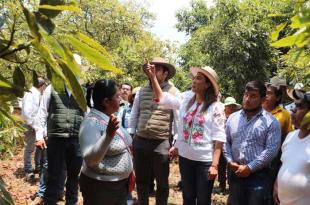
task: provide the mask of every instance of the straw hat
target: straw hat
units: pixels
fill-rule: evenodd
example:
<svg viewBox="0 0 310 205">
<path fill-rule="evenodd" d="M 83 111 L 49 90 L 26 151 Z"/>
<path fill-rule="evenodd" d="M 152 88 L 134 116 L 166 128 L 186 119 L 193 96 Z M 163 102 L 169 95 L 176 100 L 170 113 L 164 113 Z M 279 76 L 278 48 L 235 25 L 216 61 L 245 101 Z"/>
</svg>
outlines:
<svg viewBox="0 0 310 205">
<path fill-rule="evenodd" d="M 307 92 L 303 90 L 296 89 L 292 89 L 292 91 L 289 96 L 292 99 L 298 99 L 296 100 L 301 99 L 307 101 L 305 102 L 310 102 L 310 91 Z"/>
<path fill-rule="evenodd" d="M 218 76 L 215 70 L 208 66 L 204 66 L 206 67 L 191 67 L 190 70 L 194 77 L 195 76 L 196 76 L 198 72 L 202 73 L 204 75 L 209 79 L 213 86 L 216 96 L 219 94 L 218 77 Z"/>
<path fill-rule="evenodd" d="M 167 80 L 171 79 L 176 74 L 176 70 L 174 66 L 166 61 L 166 60 L 160 57 L 154 57 L 152 61 L 148 63 L 155 65 L 161 65 L 167 68 L 168 69 L 168 73 Z M 147 64 L 144 64 L 144 68 L 146 65 Z"/>
<path fill-rule="evenodd" d="M 292 99 L 297 99 L 294 97 L 294 93 L 292 93 L 296 90 L 304 91 L 305 88 L 303 84 L 301 83 L 296 83 L 293 89 L 291 88 L 287 88 L 286 91 L 288 96 Z"/>
</svg>

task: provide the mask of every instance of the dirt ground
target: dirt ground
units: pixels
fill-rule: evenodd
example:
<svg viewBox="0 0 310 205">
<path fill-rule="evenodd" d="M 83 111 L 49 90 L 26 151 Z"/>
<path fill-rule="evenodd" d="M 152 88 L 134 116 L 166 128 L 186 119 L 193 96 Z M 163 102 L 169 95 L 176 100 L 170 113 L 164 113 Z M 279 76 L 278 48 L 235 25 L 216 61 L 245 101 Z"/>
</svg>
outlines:
<svg viewBox="0 0 310 205">
<path fill-rule="evenodd" d="M 17 150 L 17 151 L 15 156 L 9 159 L 0 161 L 0 175 L 6 183 L 8 191 L 10 192 L 14 200 L 16 205 L 28 205 L 32 202 L 31 197 L 37 191 L 37 187 L 39 182 L 39 177 L 40 176 L 36 175 L 34 182 L 30 183 L 25 181 L 23 169 L 23 149 L 21 148 Z M 171 165 L 169 181 L 170 185 L 170 190 L 168 202 L 169 205 L 182 205 L 182 196 L 181 192 L 177 189 L 177 184 L 180 178 L 177 162 L 172 162 Z M 213 193 L 212 197 L 213 205 L 226 205 L 227 195 Z M 155 198 L 150 196 L 150 204 L 153 205 L 155 204 Z M 82 205 L 82 198 L 80 194 L 78 205 Z M 214 189 L 218 188 L 217 187 L 218 183 L 216 181 Z M 64 205 L 64 202 L 59 202 L 59 205 Z M 134 191 L 133 195 L 135 198 L 136 194 Z"/>
</svg>

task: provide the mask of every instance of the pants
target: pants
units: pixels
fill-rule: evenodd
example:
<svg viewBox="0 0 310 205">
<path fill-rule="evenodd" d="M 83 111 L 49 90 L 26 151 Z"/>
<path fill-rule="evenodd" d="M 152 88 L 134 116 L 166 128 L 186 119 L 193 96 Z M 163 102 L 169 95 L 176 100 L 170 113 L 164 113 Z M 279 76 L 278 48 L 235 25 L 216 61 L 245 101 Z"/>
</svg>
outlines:
<svg viewBox="0 0 310 205">
<path fill-rule="evenodd" d="M 82 193 L 83 199 L 83 204 L 86 205 L 127 205 L 127 201 L 128 191 L 127 189 L 128 179 L 126 179 L 119 181 L 114 182 L 104 181 L 97 180 L 89 177 L 81 173 L 80 180 L 80 188 Z"/>
<path fill-rule="evenodd" d="M 26 146 L 25 144 L 24 155 L 24 172 L 26 173 L 30 173 L 33 171 L 32 164 L 32 154 L 35 150 L 34 162 L 35 160 L 35 169 L 40 169 L 41 151 L 40 149 L 36 149 L 35 144 L 36 140 L 35 136 L 35 132 L 31 127 L 26 125 L 27 130 L 25 133 L 24 139 Z"/>
<path fill-rule="evenodd" d="M 270 202 L 271 180 L 270 176 L 268 171 L 264 170 L 252 174 L 248 177 L 244 178 L 239 178 L 233 173 L 231 173 L 230 177 L 230 195 L 228 201 L 228 205 L 268 205 Z"/>
<path fill-rule="evenodd" d="M 223 157 L 223 153 L 222 152 L 220 158 L 219 163 L 218 176 L 219 186 L 219 187 L 223 189 L 226 189 L 226 184 L 227 176 L 226 178 L 227 168 L 227 162 L 224 156 Z"/>
<path fill-rule="evenodd" d="M 153 172 L 156 182 L 156 205 L 167 205 L 168 198 L 169 194 L 169 186 L 168 182 L 169 172 L 169 159 L 168 155 L 164 155 L 150 150 L 138 149 L 134 148 L 133 157 L 134 155 L 134 165 L 136 176 L 136 180 L 138 199 L 140 205 L 149 205 L 149 191 L 152 174 L 151 173 Z"/>
<path fill-rule="evenodd" d="M 48 174 L 48 167 L 47 150 L 45 149 L 41 151 L 42 157 L 40 168 L 41 166 L 40 175 L 39 187 L 38 189 L 37 196 L 43 198 L 46 190 L 46 185 Z M 65 170 L 64 170 L 62 175 L 60 176 L 59 177 L 62 182 L 59 186 L 58 191 L 58 199 L 64 191 L 64 186 L 66 178 L 66 174 Z"/>
<path fill-rule="evenodd" d="M 208 180 L 208 171 L 211 165 L 211 162 L 203 162 L 190 160 L 186 158 L 179 156 L 179 165 L 181 176 L 182 185 L 183 205 L 211 205 L 211 197 L 214 181 L 215 180 Z"/>
<path fill-rule="evenodd" d="M 79 143 L 78 141 L 78 137 L 64 138 L 53 137 L 49 137 L 47 145 L 48 165 L 48 173 L 46 191 L 44 198 L 45 205 L 55 205 L 57 201 L 58 197 L 58 191 L 60 186 L 63 181 L 62 176 L 65 169 L 67 173 L 66 190 L 66 205 L 72 205 L 77 203 L 78 199 L 78 181 L 80 170 L 82 164 L 82 160 Z"/>
</svg>

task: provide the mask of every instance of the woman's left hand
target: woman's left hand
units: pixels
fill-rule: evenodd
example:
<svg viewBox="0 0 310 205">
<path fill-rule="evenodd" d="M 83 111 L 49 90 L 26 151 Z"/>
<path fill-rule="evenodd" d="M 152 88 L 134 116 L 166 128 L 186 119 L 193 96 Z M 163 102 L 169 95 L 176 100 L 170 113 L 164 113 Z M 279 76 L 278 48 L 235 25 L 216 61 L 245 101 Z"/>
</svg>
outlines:
<svg viewBox="0 0 310 205">
<path fill-rule="evenodd" d="M 217 175 L 218 175 L 218 171 L 216 167 L 212 166 L 211 165 L 208 171 L 208 180 L 215 180 Z"/>
</svg>

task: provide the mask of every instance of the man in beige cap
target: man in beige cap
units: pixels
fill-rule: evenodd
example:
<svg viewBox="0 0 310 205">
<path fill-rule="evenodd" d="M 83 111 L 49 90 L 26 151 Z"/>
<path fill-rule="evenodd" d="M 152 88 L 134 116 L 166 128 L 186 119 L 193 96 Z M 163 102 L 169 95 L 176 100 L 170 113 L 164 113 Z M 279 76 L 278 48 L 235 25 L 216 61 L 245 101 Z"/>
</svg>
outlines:
<svg viewBox="0 0 310 205">
<path fill-rule="evenodd" d="M 131 114 L 129 125 L 129 132 L 134 135 L 133 144 L 136 178 L 139 205 L 149 205 L 149 191 L 152 171 L 156 180 L 156 205 L 166 205 L 168 200 L 169 190 L 168 178 L 169 174 L 169 157 L 168 152 L 170 148 L 169 140 L 172 136 L 172 124 L 174 116 L 172 109 L 166 109 L 156 103 L 156 99 L 153 98 L 153 87 L 149 84 L 140 89 L 136 94 Z M 156 57 L 149 63 L 144 64 L 143 70 L 153 67 L 156 69 L 156 77 L 162 89 L 174 95 L 180 95 L 179 90 L 167 81 L 175 75 L 176 71 L 175 67 L 159 57 Z"/>
</svg>

